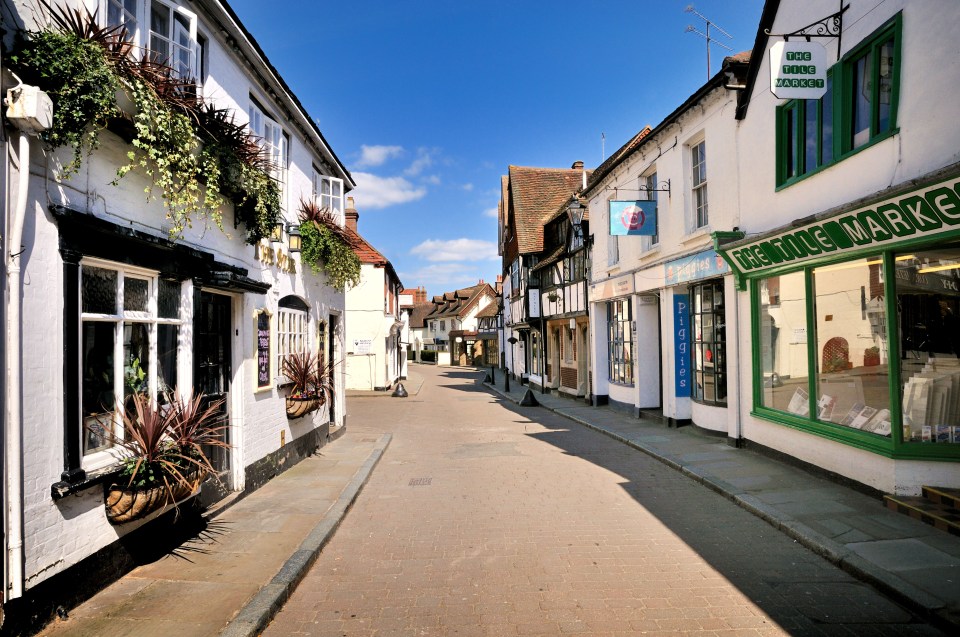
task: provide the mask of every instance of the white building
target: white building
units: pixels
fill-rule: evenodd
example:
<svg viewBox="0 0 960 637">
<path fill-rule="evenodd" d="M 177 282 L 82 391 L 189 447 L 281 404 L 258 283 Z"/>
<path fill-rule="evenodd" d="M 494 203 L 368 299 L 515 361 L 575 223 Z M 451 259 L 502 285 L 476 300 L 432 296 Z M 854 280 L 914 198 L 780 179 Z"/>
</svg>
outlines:
<svg viewBox="0 0 960 637">
<path fill-rule="evenodd" d="M 108 406 L 124 400 L 131 377 L 153 396 L 165 388 L 193 389 L 225 398 L 231 449 L 217 460 L 226 492 L 251 490 L 341 432 L 344 418 L 342 365 L 334 379 L 336 388 L 331 404 L 300 419 L 287 420 L 279 362 L 283 355 L 296 350 L 323 351 L 329 360 L 343 358 L 344 291 L 330 286 L 325 276 L 305 270 L 290 244 L 301 197 L 342 212 L 342 198 L 355 184 L 311 118 L 230 8 L 220 0 L 126 2 L 90 0 L 72 3 L 116 24 L 125 23 L 136 47 L 158 51 L 174 65 L 173 75 L 199 78 L 196 90 L 206 102 L 234 113 L 238 124 L 248 123 L 271 161 L 273 177 L 281 182 L 281 216 L 274 243 L 266 239 L 248 245 L 250 211 L 225 202 L 221 230 L 212 218 L 196 215 L 181 237 L 172 241 L 162 195 L 169 195 L 138 168 L 117 180 L 117 169 L 128 162 L 130 127 L 118 119 L 98 134 L 99 146 L 68 180 L 56 180 L 58 167 L 72 159 L 72 149 L 46 151 L 36 137 L 15 130 L 24 120 L 5 119 L 3 160 L 5 303 L 4 318 L 9 335 L 2 352 L 9 371 L 3 393 L 5 589 L 5 602 L 33 596 L 53 601 L 33 607 L 46 610 L 82 597 L 90 582 L 101 582 L 122 566 L 122 539 L 145 525 L 170 523 L 166 518 L 112 526 L 104 515 L 104 488 L 117 464 L 111 447 L 89 429 L 95 414 L 123 435 Z M 5 13 L 32 30 L 44 29 L 34 2 L 5 1 Z M 17 85 L 4 59 L 3 88 Z M 146 201 L 144 191 L 152 186 L 157 199 Z M 224 495 L 204 492 L 207 499 Z"/>
<path fill-rule="evenodd" d="M 446 293 L 433 297 L 433 310 L 424 316 L 425 341 L 437 352 L 437 364 L 465 365 L 482 364 L 485 357 L 483 340 L 478 338 L 479 312 L 491 304 L 496 304 L 496 291 L 481 279 L 476 285 Z"/>
<path fill-rule="evenodd" d="M 644 128 L 595 170 L 582 196 L 588 201 L 593 242 L 590 293 L 591 355 L 594 401 L 637 414 L 659 415 L 673 424 L 692 422 L 703 428 L 724 432 L 732 428 L 738 412 L 727 408 L 731 396 L 736 396 L 736 382 L 727 373 L 736 367 L 736 348 L 726 346 L 726 327 L 737 320 L 726 300 L 734 296 L 733 279 L 724 263 L 713 250 L 711 231 L 738 226 L 738 178 L 736 161 L 736 122 L 732 116 L 738 93 L 728 88 L 728 72 L 740 77 L 746 73 L 745 55 L 726 59 L 722 69 L 657 126 Z M 644 207 L 644 216 L 631 220 L 623 215 Z"/>
<path fill-rule="evenodd" d="M 741 318 L 738 332 L 727 331 L 740 342 L 743 362 L 740 368 L 739 428 L 730 434 L 888 493 L 917 494 L 923 485 L 960 488 L 960 385 L 960 324 L 960 250 L 956 228 L 960 206 L 960 132 L 955 125 L 960 78 L 953 27 L 960 22 L 960 4 L 947 0 L 923 2 L 851 0 L 840 15 L 835 2 L 786 0 L 765 6 L 745 88 L 737 106 L 738 132 L 739 219 L 713 229 L 738 232 L 717 235 L 719 250 L 735 273 L 739 289 L 735 311 Z M 771 49 L 799 44 L 823 55 L 822 97 L 791 97 L 772 84 Z M 808 45 L 803 37 L 784 38 L 811 24 L 825 26 L 829 37 L 817 37 Z"/>
<path fill-rule="evenodd" d="M 361 262 L 360 284 L 348 289 L 346 295 L 347 326 L 346 333 L 346 388 L 354 390 L 384 391 L 392 388 L 405 373 L 406 348 L 403 344 L 405 321 L 401 315 L 400 302 L 402 285 L 391 263 L 356 231 L 359 215 L 354 207 L 352 198 L 348 198 L 348 207 L 346 211 L 346 229 L 352 240 L 354 250 Z"/>
</svg>

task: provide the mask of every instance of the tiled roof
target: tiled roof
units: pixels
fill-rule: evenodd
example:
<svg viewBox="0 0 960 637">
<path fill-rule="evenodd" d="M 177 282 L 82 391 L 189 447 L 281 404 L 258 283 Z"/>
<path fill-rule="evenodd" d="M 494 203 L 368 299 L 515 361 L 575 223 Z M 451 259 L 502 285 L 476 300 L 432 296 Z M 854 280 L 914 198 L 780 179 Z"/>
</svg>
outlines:
<svg viewBox="0 0 960 637">
<path fill-rule="evenodd" d="M 371 264 L 380 267 L 386 268 L 390 276 L 402 285 L 390 261 L 384 256 L 356 231 L 346 225 L 343 229 L 351 248 L 363 264 Z"/>
<path fill-rule="evenodd" d="M 492 298 L 497 295 L 489 284 L 480 283 L 474 286 L 446 293 L 441 297 L 434 297 L 431 311 L 424 318 L 429 319 L 453 317 L 458 318 L 464 316 L 471 307 L 487 292 Z"/>
<path fill-rule="evenodd" d="M 425 328 L 424 318 L 433 311 L 434 307 L 433 303 L 428 302 L 414 305 L 410 316 L 409 323 L 409 328 Z"/>
<path fill-rule="evenodd" d="M 583 173 L 582 169 L 559 169 L 511 166 L 509 168 L 510 190 L 510 205 L 513 209 L 515 230 L 517 235 L 519 253 L 524 254 L 535 253 L 543 250 L 543 225 L 573 193 L 582 186 Z"/>
<path fill-rule="evenodd" d="M 479 311 L 476 316 L 479 318 L 490 318 L 494 317 L 498 314 L 499 310 L 496 302 L 492 302 Z"/>
</svg>

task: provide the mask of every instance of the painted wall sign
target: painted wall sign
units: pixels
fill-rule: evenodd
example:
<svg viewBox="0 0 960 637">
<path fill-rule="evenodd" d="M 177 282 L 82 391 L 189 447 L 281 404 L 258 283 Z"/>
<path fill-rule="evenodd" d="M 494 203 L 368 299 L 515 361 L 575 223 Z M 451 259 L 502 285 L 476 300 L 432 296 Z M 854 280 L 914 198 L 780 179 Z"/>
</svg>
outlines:
<svg viewBox="0 0 960 637">
<path fill-rule="evenodd" d="M 902 239 L 914 239 L 934 236 L 949 239 L 960 235 L 960 182 L 954 178 L 883 200 L 874 205 L 844 212 L 746 244 L 735 244 L 720 250 L 726 260 L 747 275 L 754 275 L 775 267 L 804 263 L 820 256 L 849 249 L 881 248 L 893 244 Z"/>
<path fill-rule="evenodd" d="M 255 245 L 255 259 L 265 264 L 277 267 L 280 271 L 292 274 L 296 274 L 296 263 L 291 254 L 286 253 L 280 248 L 274 248 L 268 240 L 264 239 Z"/>
<path fill-rule="evenodd" d="M 645 235 L 649 236 L 657 234 L 657 221 L 656 217 L 657 201 L 632 200 L 630 201 L 609 201 L 610 233 L 613 236 L 638 235 Z"/>
<path fill-rule="evenodd" d="M 271 364 L 272 360 L 271 333 L 271 313 L 264 308 L 255 312 L 254 317 L 254 323 L 256 338 L 257 379 L 256 383 L 257 389 L 264 389 L 272 386 Z"/>
<path fill-rule="evenodd" d="M 680 283 L 699 280 L 728 273 L 730 269 L 724 259 L 713 250 L 708 250 L 703 252 L 673 260 L 666 263 L 665 268 L 665 286 L 674 285 Z"/>
<path fill-rule="evenodd" d="M 816 42 L 808 42 L 800 40 L 775 42 L 771 47 L 770 54 L 771 92 L 780 99 L 820 99 L 826 91 L 827 68 L 826 53 L 824 46 Z"/>
<path fill-rule="evenodd" d="M 372 339 L 353 339 L 353 347 L 354 345 L 353 353 L 356 355 L 365 355 L 370 353 L 372 349 Z"/>
<path fill-rule="evenodd" d="M 631 275 L 626 275 L 600 283 L 592 285 L 590 289 L 591 299 L 598 300 L 610 299 L 628 295 L 634 293 L 634 281 L 632 273 Z"/>
<path fill-rule="evenodd" d="M 675 397 L 690 397 L 689 319 L 689 296 L 685 294 L 673 294 L 674 308 L 675 382 Z"/>
</svg>

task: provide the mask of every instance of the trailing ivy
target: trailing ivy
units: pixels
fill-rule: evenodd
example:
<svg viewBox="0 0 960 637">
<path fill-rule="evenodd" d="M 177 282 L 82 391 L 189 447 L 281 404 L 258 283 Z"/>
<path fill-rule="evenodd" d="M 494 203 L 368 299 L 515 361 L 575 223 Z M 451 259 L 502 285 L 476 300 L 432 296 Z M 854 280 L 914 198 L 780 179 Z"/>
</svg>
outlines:
<svg viewBox="0 0 960 637">
<path fill-rule="evenodd" d="M 360 283 L 361 264 L 359 258 L 350 245 L 327 226 L 315 221 L 304 222 L 300 227 L 302 242 L 301 258 L 316 272 L 324 271 L 327 275 L 330 285 L 339 289 L 356 286 Z"/>
<path fill-rule="evenodd" d="M 269 174 L 263 153 L 245 125 L 236 124 L 230 111 L 206 105 L 196 98 L 191 84 L 175 77 L 169 67 L 151 60 L 149 54 L 138 61 L 131 58 L 133 48 L 121 27 L 100 27 L 89 12 L 53 7 L 42 1 L 55 28 L 51 30 L 19 33 L 9 59 L 22 78 L 49 93 L 54 101 L 54 124 L 42 137 L 50 147 L 72 146 L 74 159 L 63 168 L 62 176 L 68 177 L 80 167 L 84 152 L 97 148 L 98 136 L 111 120 L 123 116 L 115 101 L 119 91 L 127 92 L 134 101 L 132 150 L 127 153 L 128 163 L 118 168 L 115 184 L 132 170 L 140 171 L 153 182 L 145 191 L 149 200 L 160 193 L 170 222 L 170 236 L 179 237 L 199 217 L 208 217 L 222 230 L 222 207 L 226 197 L 234 203 L 236 218 L 247 226 L 247 242 L 254 243 L 268 234 L 281 215 L 280 186 Z"/>
<path fill-rule="evenodd" d="M 70 146 L 74 149 L 73 160 L 63 167 L 63 176 L 69 176 L 80 168 L 84 148 L 88 153 L 98 147 L 98 136 L 110 119 L 120 114 L 116 102 L 116 94 L 120 87 L 120 83 L 101 47 L 72 33 L 45 31 L 26 36 L 19 34 L 9 63 L 21 73 L 25 82 L 41 86 L 51 97 L 55 106 L 52 126 L 41 134 L 41 139 L 51 148 Z"/>
</svg>

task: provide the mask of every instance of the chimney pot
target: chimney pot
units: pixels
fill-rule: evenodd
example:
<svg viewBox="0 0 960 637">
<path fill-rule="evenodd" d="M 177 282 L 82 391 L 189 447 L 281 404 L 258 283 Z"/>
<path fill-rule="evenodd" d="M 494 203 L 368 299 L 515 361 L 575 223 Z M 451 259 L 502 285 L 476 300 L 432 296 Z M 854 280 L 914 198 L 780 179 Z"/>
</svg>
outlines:
<svg viewBox="0 0 960 637">
<path fill-rule="evenodd" d="M 345 225 L 354 232 L 358 232 L 357 228 L 359 216 L 358 212 L 355 208 L 354 197 L 347 197 L 347 207 L 344 213 L 345 221 Z"/>
</svg>

